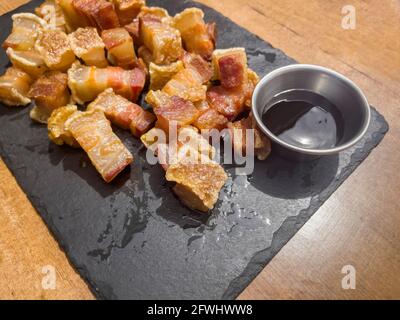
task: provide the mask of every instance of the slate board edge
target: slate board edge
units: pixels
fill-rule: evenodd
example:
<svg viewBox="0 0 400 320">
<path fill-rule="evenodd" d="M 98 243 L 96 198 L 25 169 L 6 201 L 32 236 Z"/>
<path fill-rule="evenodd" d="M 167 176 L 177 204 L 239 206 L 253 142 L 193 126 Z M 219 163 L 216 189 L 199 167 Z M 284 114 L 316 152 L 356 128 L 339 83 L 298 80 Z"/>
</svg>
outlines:
<svg viewBox="0 0 400 320">
<path fill-rule="evenodd" d="M 86 268 L 78 263 L 72 256 L 68 254 L 68 247 L 59 231 L 58 231 L 55 223 L 53 223 L 52 218 L 47 212 L 46 207 L 41 204 L 41 200 L 26 193 L 20 183 L 15 179 L 18 185 L 23 191 L 26 196 L 29 200 L 37 212 L 38 215 L 44 223 L 50 233 L 54 238 L 59 247 L 65 254 L 71 266 L 75 271 L 79 273 L 82 278 L 86 283 L 91 292 L 99 299 L 105 299 L 98 290 L 96 286 L 93 282 Z M 19 12 L 26 9 L 31 13 L 36 6 L 35 1 L 31 1 L 21 5 L 8 12 L 4 13 L 1 17 L 11 17 L 14 13 Z M 6 164 L 9 171 L 11 171 L 14 177 L 15 177 L 19 174 L 12 169 L 11 168 L 11 160 L 4 151 L 2 143 L 0 141 L 0 156 Z M 27 108 L 31 105 L 29 105 L 23 108 Z"/>
<path fill-rule="evenodd" d="M 371 107 L 376 111 L 381 127 L 375 134 L 374 138 L 366 142 L 362 148 L 358 148 L 352 155 L 352 159 L 356 159 L 352 165 L 345 168 L 340 174 L 334 183 L 326 190 L 319 195 L 312 198 L 310 205 L 307 209 L 303 209 L 297 216 L 286 219 L 278 230 L 274 233 L 271 245 L 267 248 L 260 251 L 251 258 L 246 268 L 239 277 L 233 280 L 221 298 L 225 300 L 235 299 L 264 268 L 271 260 L 308 220 L 316 211 L 345 180 L 372 151 L 382 140 L 389 129 L 389 125 L 384 118 L 375 108 Z M 53 235 L 61 250 L 65 252 L 67 258 L 74 269 L 78 272 L 88 285 L 88 287 L 95 296 L 99 299 L 105 299 L 105 298 L 92 280 L 86 268 L 78 263 L 72 256 L 67 254 L 69 250 L 61 235 L 48 212 L 45 206 L 41 204 L 41 200 L 24 192 L 29 200 L 34 206 L 42 220 L 48 228 L 49 232 Z M 2 157 L 8 168 L 15 177 L 19 174 L 10 168 L 11 159 L 4 152 L 2 144 L 0 142 L 0 149 Z M 2 15 L 11 17 L 14 11 L 19 11 L 23 8 L 31 9 L 34 5 L 34 0 L 18 7 L 13 10 Z M 229 18 L 218 12 L 217 13 L 248 32 L 252 32 L 234 22 Z M 287 56 L 283 51 L 270 45 L 273 49 L 279 51 Z M 254 34 L 259 40 L 266 41 L 257 35 Z M 209 8 L 209 7 L 203 4 L 198 5 Z M 18 185 L 23 189 L 16 178 Z M 294 63 L 298 63 L 289 57 Z"/>
</svg>

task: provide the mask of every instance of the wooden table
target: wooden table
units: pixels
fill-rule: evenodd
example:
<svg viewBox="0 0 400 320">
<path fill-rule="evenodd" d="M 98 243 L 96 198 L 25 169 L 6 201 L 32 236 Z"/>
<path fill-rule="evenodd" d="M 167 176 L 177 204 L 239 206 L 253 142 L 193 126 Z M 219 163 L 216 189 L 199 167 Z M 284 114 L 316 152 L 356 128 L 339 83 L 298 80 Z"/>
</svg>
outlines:
<svg viewBox="0 0 400 320">
<path fill-rule="evenodd" d="M 383 141 L 361 165 L 275 257 L 241 295 L 240 299 L 284 299 L 288 298 L 315 299 L 400 298 L 400 77 L 400 2 L 396 0 L 251 0 L 201 0 L 206 4 L 221 12 L 239 24 L 268 41 L 302 63 L 318 64 L 337 70 L 355 81 L 365 92 L 371 104 L 376 105 L 390 124 L 390 130 Z M 71 266 L 42 221 L 2 161 L 0 162 L 0 298 L 23 299 L 93 299 L 92 295 L 87 286 Z M 43 290 L 41 284 L 43 276 L 41 268 L 46 265 L 56 266 L 57 290 Z M 343 5 L 352 4 L 356 9 L 356 30 L 344 30 L 341 26 Z M 356 268 L 356 290 L 342 290 L 342 267 L 349 264 Z M 0 2 L 0 14 L 23 4 L 27 0 L 10 0 Z"/>
</svg>

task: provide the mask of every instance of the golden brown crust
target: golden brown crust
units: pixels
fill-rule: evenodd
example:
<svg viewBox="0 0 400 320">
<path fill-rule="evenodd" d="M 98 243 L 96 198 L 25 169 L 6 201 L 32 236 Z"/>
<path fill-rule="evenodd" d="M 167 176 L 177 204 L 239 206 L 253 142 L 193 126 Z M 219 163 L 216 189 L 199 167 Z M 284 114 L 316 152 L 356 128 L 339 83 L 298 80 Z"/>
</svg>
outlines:
<svg viewBox="0 0 400 320">
<path fill-rule="evenodd" d="M 121 26 L 124 26 L 131 23 L 137 16 L 141 10 L 141 9 L 145 4 L 145 0 L 111 0 L 114 4 Z"/>
<path fill-rule="evenodd" d="M 103 42 L 96 29 L 92 27 L 87 27 L 83 28 L 79 28 L 72 33 L 68 35 L 70 42 L 71 47 L 76 55 L 80 58 L 84 55 L 90 52 L 91 48 L 104 48 L 105 46 Z"/>
<path fill-rule="evenodd" d="M 49 69 L 54 70 L 64 71 L 68 70 L 74 61 L 76 60 L 74 52 L 72 51 L 68 37 L 65 33 L 59 30 L 44 30 L 38 32 L 38 38 L 35 45 L 35 49 L 40 53 Z"/>
<path fill-rule="evenodd" d="M 181 163 L 170 165 L 166 173 L 166 180 L 178 183 L 174 188 L 174 191 L 184 204 L 194 210 L 207 211 L 213 208 L 218 198 L 219 193 L 228 178 L 226 173 L 220 165 L 211 161 L 207 163 L 190 164 Z"/>
<path fill-rule="evenodd" d="M 140 17 L 140 40 L 152 53 L 152 62 L 159 64 L 168 64 L 176 61 L 182 55 L 182 42 L 180 32 L 176 29 L 151 17 Z"/>
<path fill-rule="evenodd" d="M 0 77 L 0 101 L 9 106 L 23 106 L 28 104 L 32 101 L 27 97 L 29 89 L 33 81 L 33 79 L 26 73 L 14 67 L 11 67 L 6 70 L 5 74 Z"/>
<path fill-rule="evenodd" d="M 69 118 L 65 124 L 66 130 L 70 131 L 73 136 L 88 155 L 92 163 L 106 182 L 110 182 L 127 166 L 133 161 L 133 156 L 117 136 L 113 133 L 111 125 L 102 111 L 95 109 L 94 110 L 83 112 L 76 112 Z"/>
<path fill-rule="evenodd" d="M 204 12 L 197 8 L 187 8 L 181 12 L 176 15 L 173 19 L 173 26 L 179 30 L 181 34 L 185 48 L 189 52 L 198 54 L 207 60 L 211 58 L 212 53 L 215 48 L 215 34 L 211 34 L 210 32 L 212 28 L 210 28 L 205 24 L 204 19 Z"/>
<path fill-rule="evenodd" d="M 31 13 L 20 13 L 12 15 L 13 25 L 12 32 L 7 38 L 2 45 L 4 49 L 11 48 L 18 50 L 30 50 L 34 47 L 37 36 L 38 31 L 46 29 L 48 27 L 45 21 L 37 16 Z"/>
<path fill-rule="evenodd" d="M 78 110 L 76 105 L 66 105 L 68 106 L 61 107 L 53 111 L 48 121 L 48 131 L 49 139 L 58 145 L 63 145 L 64 143 L 72 147 L 76 148 L 80 147 L 78 143 L 69 131 L 65 129 L 65 124 L 68 119 Z"/>
<path fill-rule="evenodd" d="M 37 108 L 33 109 L 31 116 L 32 119 L 42 123 L 46 123 L 53 110 L 66 105 L 70 102 L 70 96 L 67 83 L 67 74 L 56 71 L 48 72 L 37 79 L 30 89 L 28 96 L 34 100 Z"/>
<path fill-rule="evenodd" d="M 132 69 L 138 65 L 133 40 L 126 29 L 122 28 L 115 28 L 113 29 L 109 29 L 102 32 L 101 36 L 104 42 L 108 52 L 108 59 L 113 65 L 121 67 L 125 69 Z"/>
<path fill-rule="evenodd" d="M 44 61 L 38 52 L 34 51 L 17 51 L 10 47 L 6 51 L 6 53 L 14 67 L 15 67 L 25 72 L 35 79 L 39 77 L 48 70 L 48 69 Z"/>
<path fill-rule="evenodd" d="M 150 82 L 150 90 L 159 90 L 163 88 L 173 76 L 174 76 L 180 71 L 184 69 L 183 61 L 179 61 L 166 65 L 157 65 L 151 62 L 149 66 Z"/>
<path fill-rule="evenodd" d="M 55 0 L 45 0 L 39 7 L 35 8 L 35 13 L 44 20 L 45 20 L 50 29 L 58 29 L 62 31 L 67 32 L 68 30 L 65 19 L 64 15 L 57 1 Z"/>
</svg>

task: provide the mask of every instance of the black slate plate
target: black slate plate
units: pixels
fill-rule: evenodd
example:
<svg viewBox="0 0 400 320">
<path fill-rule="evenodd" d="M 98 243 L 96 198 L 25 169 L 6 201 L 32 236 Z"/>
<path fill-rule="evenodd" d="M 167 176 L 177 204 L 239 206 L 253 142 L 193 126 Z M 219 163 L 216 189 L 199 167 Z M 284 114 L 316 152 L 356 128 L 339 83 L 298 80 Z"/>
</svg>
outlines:
<svg viewBox="0 0 400 320">
<path fill-rule="evenodd" d="M 139 299 L 234 299 L 296 232 L 367 156 L 382 139 L 389 126 L 376 110 L 372 108 L 372 121 L 366 136 L 356 146 L 337 156 L 323 158 L 315 162 L 292 163 L 272 155 L 266 162 L 256 162 L 254 174 L 248 177 L 235 176 L 232 168 L 227 168 L 230 178 L 220 195 L 220 200 L 210 215 L 202 215 L 188 211 L 174 196 L 165 181 L 161 167 L 148 165 L 144 157 L 145 153 L 138 140 L 133 139 L 128 132 L 116 131 L 137 158 L 130 171 L 125 171 L 110 185 L 104 184 L 82 151 L 56 146 L 48 141 L 46 129 L 42 126 L 32 123 L 28 116 L 29 108 L 7 108 L 0 105 L 0 153 L 3 159 L 76 268 L 99 298 L 114 299 L 134 298 Z M 219 32 L 219 48 L 242 46 L 247 48 L 250 66 L 262 76 L 275 68 L 296 62 L 280 51 L 213 10 L 190 1 L 148 1 L 150 5 L 161 5 L 174 14 L 186 7 L 197 6 L 205 11 L 207 21 L 217 21 Z M 11 28 L 11 13 L 0 17 L 0 40 L 4 40 Z M 31 11 L 41 1 L 33 1 L 14 12 Z M 9 62 L 2 51 L 0 58 L 2 73 Z"/>
</svg>

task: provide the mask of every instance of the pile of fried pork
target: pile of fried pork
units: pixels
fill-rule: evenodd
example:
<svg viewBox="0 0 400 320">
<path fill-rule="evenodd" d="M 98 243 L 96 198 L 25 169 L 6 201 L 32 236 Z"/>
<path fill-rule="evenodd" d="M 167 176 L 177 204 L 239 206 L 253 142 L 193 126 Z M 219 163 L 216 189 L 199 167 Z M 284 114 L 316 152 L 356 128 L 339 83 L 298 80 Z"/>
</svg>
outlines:
<svg viewBox="0 0 400 320">
<path fill-rule="evenodd" d="M 12 32 L 4 42 L 3 46 L 12 64 L 0 78 L 0 101 L 9 106 L 24 106 L 33 103 L 30 116 L 33 120 L 47 125 L 49 137 L 54 143 L 82 149 L 87 153 L 93 165 L 106 182 L 112 181 L 122 170 L 133 162 L 133 156 L 113 131 L 111 124 L 131 132 L 135 138 L 139 138 L 160 159 L 168 181 L 175 182 L 173 191 L 188 208 L 206 212 L 214 207 L 220 191 L 228 178 L 222 166 L 214 160 L 215 150 L 200 133 L 206 130 L 229 130 L 235 152 L 244 152 L 246 141 L 244 132 L 248 129 L 254 129 L 254 156 L 264 160 L 270 153 L 270 144 L 268 140 L 257 128 L 250 112 L 252 93 L 258 81 L 257 73 L 248 68 L 245 48 L 215 49 L 217 29 L 215 23 L 205 23 L 203 11 L 197 8 L 188 8 L 172 17 L 164 8 L 146 6 L 145 0 L 46 0 L 35 12 L 14 14 Z M 194 150 L 183 142 L 178 144 L 176 153 L 172 156 L 169 150 L 168 140 L 156 143 L 152 138 L 157 131 L 162 130 L 168 137 L 171 126 L 200 143 L 202 150 Z M 146 85 L 149 89 L 144 98 L 153 110 L 146 110 L 136 103 Z M 187 149 L 199 156 L 203 161 L 186 161 Z"/>
</svg>

